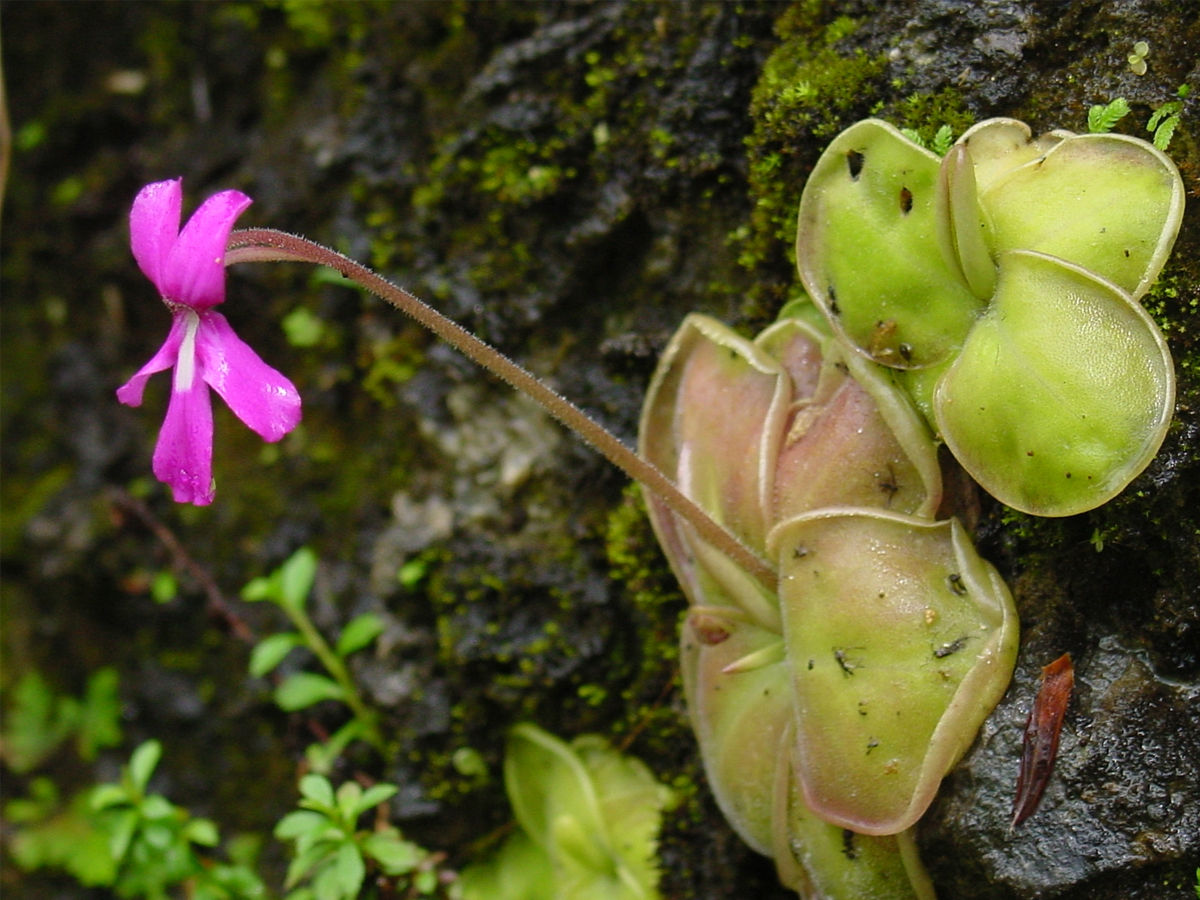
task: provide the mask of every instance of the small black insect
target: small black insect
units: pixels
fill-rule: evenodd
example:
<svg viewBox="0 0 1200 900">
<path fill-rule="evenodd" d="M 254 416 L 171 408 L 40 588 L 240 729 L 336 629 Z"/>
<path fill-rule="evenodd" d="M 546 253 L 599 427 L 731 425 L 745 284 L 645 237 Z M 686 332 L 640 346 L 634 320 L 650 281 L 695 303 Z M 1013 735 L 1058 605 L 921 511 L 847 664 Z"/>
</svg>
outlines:
<svg viewBox="0 0 1200 900">
<path fill-rule="evenodd" d="M 852 860 L 857 859 L 857 850 L 854 844 L 856 833 L 849 829 L 843 829 L 842 834 L 842 853 L 847 859 Z"/>
<path fill-rule="evenodd" d="M 851 677 L 856 669 L 861 665 L 851 660 L 848 654 L 848 650 L 862 648 L 833 648 L 833 653 L 836 661 L 846 677 Z"/>
<path fill-rule="evenodd" d="M 968 592 L 960 573 L 952 573 L 948 575 L 947 580 L 951 591 L 960 596 L 964 595 Z"/>
<path fill-rule="evenodd" d="M 935 658 L 941 659 L 951 655 L 961 650 L 970 638 L 965 635 L 955 640 L 947 643 L 945 643 L 932 651 Z"/>
</svg>

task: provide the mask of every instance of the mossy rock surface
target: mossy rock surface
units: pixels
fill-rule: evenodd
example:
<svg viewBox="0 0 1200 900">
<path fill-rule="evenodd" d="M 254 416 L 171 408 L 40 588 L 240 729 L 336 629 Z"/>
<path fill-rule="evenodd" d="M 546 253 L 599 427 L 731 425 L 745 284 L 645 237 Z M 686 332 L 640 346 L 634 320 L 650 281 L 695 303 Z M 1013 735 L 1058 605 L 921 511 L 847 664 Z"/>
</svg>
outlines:
<svg viewBox="0 0 1200 900">
<path fill-rule="evenodd" d="M 667 897 L 785 897 L 768 862 L 745 849 L 722 821 L 705 787 L 675 675 L 675 628 L 684 603 L 622 478 L 537 411 L 378 303 L 298 265 L 234 268 L 225 311 L 241 335 L 298 385 L 307 403 L 300 431 L 267 450 L 224 410 L 217 414 L 217 503 L 206 509 L 178 508 L 149 476 L 149 458 L 167 391 L 160 375 L 139 411 L 118 406 L 113 392 L 160 343 L 168 319 L 128 253 L 127 207 L 142 183 L 183 175 L 188 208 L 216 189 L 236 186 L 256 199 L 243 222 L 305 233 L 372 264 L 524 362 L 632 444 L 643 393 L 658 354 L 687 311 L 705 311 L 753 334 L 796 292 L 791 231 L 803 181 L 831 137 L 869 114 L 924 136 L 997 115 L 1083 132 L 1089 106 L 1124 95 L 1134 109 L 1116 128 L 1141 137 L 1152 110 L 1192 85 L 1171 147 L 1192 206 L 1200 195 L 1200 15 L 1191 2 L 976 3 L 954 0 L 830 3 L 306 4 L 7 4 L 3 56 L 15 147 L 3 217 L 3 610 L 6 689 L 30 667 L 77 695 L 89 671 L 109 663 L 121 670 L 128 745 L 151 735 L 164 741 L 163 792 L 232 831 L 269 829 L 290 806 L 309 723 L 273 709 L 268 684 L 242 676 L 248 651 L 211 616 L 213 589 L 259 634 L 283 627 L 265 608 L 237 603 L 238 589 L 307 543 L 321 556 L 313 609 L 329 630 L 368 610 L 389 620 L 377 653 L 356 668 L 398 744 L 390 761 L 353 753 L 347 765 L 403 784 L 393 809 L 405 834 L 463 864 L 484 830 L 509 820 L 500 783 L 459 775 L 450 760 L 461 746 L 477 748 L 496 774 L 507 726 L 528 719 L 566 738 L 591 730 L 625 743 L 686 796 L 662 837 Z M 924 857 L 942 897 L 985 900 L 1188 897 L 1200 849 L 1200 221 L 1188 210 L 1173 258 L 1145 302 L 1170 344 L 1180 381 L 1175 418 L 1159 456 L 1119 499 L 1084 516 L 1041 521 L 980 500 L 976 540 L 1012 586 L 1023 622 L 1016 680 L 919 827 Z M 1077 675 L 1055 774 L 1038 813 L 1012 833 L 1008 826 L 1022 731 L 1041 667 L 1069 650 Z M 181 564 L 152 521 L 178 538 L 188 557 L 178 599 L 160 606 L 148 594 L 153 574 Z M 117 754 L 93 772 L 55 772 L 64 785 L 113 775 Z M 1138 39 L 1149 43 L 1146 75 L 1133 74 L 1126 59 Z M 18 874 L 5 865 L 0 885 L 17 893 Z M 318 710 L 317 725 L 337 725 L 336 711 Z"/>
</svg>

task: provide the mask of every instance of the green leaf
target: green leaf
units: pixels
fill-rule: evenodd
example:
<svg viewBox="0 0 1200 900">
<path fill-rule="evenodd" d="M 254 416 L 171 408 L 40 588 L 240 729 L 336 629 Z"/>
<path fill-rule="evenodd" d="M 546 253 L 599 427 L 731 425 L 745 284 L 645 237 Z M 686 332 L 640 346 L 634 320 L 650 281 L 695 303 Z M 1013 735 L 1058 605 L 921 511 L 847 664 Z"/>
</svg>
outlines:
<svg viewBox="0 0 1200 900">
<path fill-rule="evenodd" d="M 89 793 L 89 801 L 92 809 L 98 811 L 121 805 L 130 804 L 130 798 L 124 786 L 110 783 L 95 786 Z"/>
<path fill-rule="evenodd" d="M 119 745 L 122 737 L 120 725 L 121 706 L 118 694 L 118 674 L 113 667 L 104 667 L 94 672 L 89 678 L 84 698 L 78 712 L 76 744 L 80 757 L 86 761 L 93 760 L 98 750 Z"/>
<path fill-rule="evenodd" d="M 937 250 L 936 233 L 943 212 L 938 203 L 939 158 L 884 122 L 868 119 L 851 126 L 833 141 L 816 164 L 801 197 L 797 235 L 797 265 L 804 287 L 839 335 L 866 355 L 896 369 L 936 365 L 956 353 L 983 304 Z"/>
<path fill-rule="evenodd" d="M 1174 369 L 1167 347 L 1152 319 L 1128 294 L 1089 271 L 1044 254 L 1012 251 L 1002 256 L 1001 277 L 992 305 L 973 330 L 960 355 L 938 385 L 934 397 L 935 416 L 947 446 L 970 475 L 995 498 L 1019 511 L 1046 516 L 1074 515 L 1099 506 L 1120 492 L 1152 459 L 1164 438 L 1174 407 Z"/>
<path fill-rule="evenodd" d="M 42 811 L 34 820 L 24 821 L 7 835 L 6 848 L 16 866 L 26 872 L 44 868 L 63 869 L 85 887 L 111 886 L 117 877 L 116 861 L 111 854 L 107 832 L 100 827 L 99 819 L 90 808 L 90 791 L 84 791 L 75 796 L 68 807 L 56 813 L 51 809 Z M 6 806 L 5 813 L 11 825 L 18 819 L 13 814 L 14 801 Z M 35 793 L 41 793 L 34 783 L 31 788 Z"/>
<path fill-rule="evenodd" d="M 253 579 L 244 586 L 240 596 L 245 602 L 254 602 L 267 601 L 276 602 L 279 596 L 278 571 L 270 576 L 264 576 Z"/>
<path fill-rule="evenodd" d="M 504 768 L 505 787 L 518 822 L 535 842 L 546 848 L 551 848 L 555 821 L 568 815 L 577 820 L 584 831 L 600 842 L 604 842 L 604 828 L 595 788 L 578 756 L 560 739 L 531 724 L 520 724 L 511 729 L 507 744 Z"/>
<path fill-rule="evenodd" d="M 162 752 L 162 745 L 156 740 L 148 740 L 135 749 L 130 759 L 128 770 L 131 783 L 139 793 L 144 793 L 154 770 L 161 758 Z"/>
<path fill-rule="evenodd" d="M 155 603 L 165 604 L 175 599 L 178 593 L 178 583 L 173 573 L 167 569 L 154 574 L 151 584 L 151 596 Z"/>
<path fill-rule="evenodd" d="M 943 156 L 947 153 L 954 140 L 953 131 L 948 124 L 942 124 L 936 132 L 930 149 L 938 155 Z"/>
<path fill-rule="evenodd" d="M 1106 133 L 1111 131 L 1118 121 L 1130 112 L 1129 103 L 1122 97 L 1118 97 L 1106 105 L 1095 105 L 1090 108 L 1088 114 L 1088 130 L 1092 133 Z"/>
<path fill-rule="evenodd" d="M 338 812 L 341 820 L 348 828 L 352 829 L 357 818 L 359 802 L 363 794 L 362 788 L 356 781 L 347 781 L 340 785 L 336 792 L 336 800 Z"/>
<path fill-rule="evenodd" d="M 112 859 L 118 863 L 124 859 L 137 829 L 138 821 L 138 815 L 135 810 L 126 808 L 114 811 L 108 818 L 109 849 Z"/>
<path fill-rule="evenodd" d="M 1157 149 L 1165 151 L 1168 147 L 1172 137 L 1180 121 L 1181 116 L 1178 112 L 1163 120 L 1159 126 L 1155 129 L 1153 139 L 1153 144 Z"/>
<path fill-rule="evenodd" d="M 315 673 L 301 672 L 290 676 L 279 685 L 275 692 L 275 701 L 283 710 L 291 712 L 306 708 L 324 700 L 344 700 L 344 692 L 338 684 L 329 678 Z"/>
<path fill-rule="evenodd" d="M 992 242 L 999 268 L 1003 270 L 1005 250 L 1029 250 L 1051 255 L 1114 283 L 1136 299 L 1142 296 L 1161 271 L 1179 230 L 1185 200 L 1182 180 L 1174 164 L 1160 151 L 1144 141 L 1124 135 L 1089 134 L 1065 137 L 1033 160 L 1007 170 L 987 183 L 980 181 L 980 199 L 992 230 Z M 1049 135 L 1018 151 L 1022 156 Z M 1096 354 L 1088 344 L 1089 348 L 1084 357 Z"/>
<path fill-rule="evenodd" d="M 73 724 L 69 709 L 40 675 L 31 671 L 22 678 L 13 691 L 13 704 L 6 718 L 2 744 L 4 760 L 18 775 L 30 771 L 47 758 L 68 735 Z"/>
<path fill-rule="evenodd" d="M 397 786 L 392 784 L 376 784 L 367 789 L 360 797 L 353 811 L 353 816 L 356 817 L 394 796 L 399 790 Z"/>
<path fill-rule="evenodd" d="M 193 843 L 208 847 L 216 847 L 219 842 L 219 836 L 216 824 L 209 819 L 197 818 L 188 822 L 183 831 L 184 838 Z"/>
<path fill-rule="evenodd" d="M 151 821 L 170 821 L 177 818 L 177 808 L 161 794 L 152 794 L 144 798 L 138 808 L 139 813 L 142 818 Z"/>
<path fill-rule="evenodd" d="M 1014 604 L 998 573 L 978 557 L 956 518 L 935 522 L 884 510 L 821 509 L 789 520 L 772 533 L 772 557 L 780 560 L 780 596 L 788 658 L 806 663 L 790 666 L 792 731 L 788 743 L 795 754 L 794 770 L 813 812 L 831 824 L 863 833 L 895 834 L 913 825 L 931 802 L 942 779 L 975 737 L 981 723 L 1009 685 L 1017 649 L 1017 617 Z"/>
<path fill-rule="evenodd" d="M 283 840 L 293 840 L 303 835 L 311 834 L 324 827 L 328 821 L 327 817 L 316 811 L 304 810 L 298 810 L 287 814 L 276 825 L 273 833 L 276 838 Z"/>
<path fill-rule="evenodd" d="M 485 860 L 473 862 L 459 874 L 464 900 L 554 900 L 559 896 L 556 892 L 556 872 L 549 854 L 540 846 L 532 841 L 524 831 L 517 831 L 509 836 L 496 854 Z"/>
<path fill-rule="evenodd" d="M 332 811 L 336 808 L 333 789 L 328 779 L 320 775 L 310 774 L 302 778 L 299 785 L 301 795 L 326 810 Z"/>
<path fill-rule="evenodd" d="M 314 551 L 306 547 L 301 547 L 280 567 L 280 601 L 283 606 L 298 611 L 303 609 L 314 581 L 317 568 L 317 557 Z"/>
<path fill-rule="evenodd" d="M 320 342 L 325 330 L 324 324 L 322 320 L 305 307 L 297 307 L 284 317 L 281 323 L 288 341 L 292 346 L 304 348 L 314 346 Z"/>
<path fill-rule="evenodd" d="M 338 886 L 344 897 L 353 898 L 357 896 L 365 875 L 365 866 L 360 849 L 353 843 L 347 842 L 339 849 L 334 865 L 337 875 Z"/>
<path fill-rule="evenodd" d="M 276 668 L 291 650 L 303 644 L 303 639 L 301 635 L 295 632 L 285 632 L 267 636 L 252 649 L 249 666 L 250 674 L 254 677 L 262 677 Z"/>
<path fill-rule="evenodd" d="M 416 844 L 402 839 L 393 828 L 387 831 L 373 833 L 364 838 L 361 844 L 364 853 L 377 862 L 386 874 L 394 876 L 409 873 L 416 867 L 423 855 L 422 851 Z"/>
<path fill-rule="evenodd" d="M 336 651 L 339 656 L 344 658 L 368 645 L 384 631 L 385 625 L 380 617 L 372 613 L 366 613 L 357 617 L 347 624 L 337 640 Z"/>
<path fill-rule="evenodd" d="M 322 866 L 332 856 L 333 850 L 327 843 L 313 845 L 298 853 L 289 865 L 286 876 L 285 887 L 290 889 L 312 872 Z"/>
</svg>

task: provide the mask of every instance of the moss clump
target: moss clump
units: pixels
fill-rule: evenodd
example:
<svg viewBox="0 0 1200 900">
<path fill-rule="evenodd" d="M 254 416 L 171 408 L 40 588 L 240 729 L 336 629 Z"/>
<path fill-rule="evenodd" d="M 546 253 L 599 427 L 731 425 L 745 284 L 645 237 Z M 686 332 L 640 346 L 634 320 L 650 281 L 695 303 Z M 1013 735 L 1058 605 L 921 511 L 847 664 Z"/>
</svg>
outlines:
<svg viewBox="0 0 1200 900">
<path fill-rule="evenodd" d="M 915 132 L 925 147 L 933 146 L 937 132 L 943 126 L 948 126 L 953 136 L 957 138 L 975 123 L 975 116 L 966 105 L 961 92 L 955 87 L 944 87 L 934 93 L 912 93 L 881 111 L 881 115 L 897 127 Z"/>
<path fill-rule="evenodd" d="M 666 759 L 671 747 L 677 755 L 680 747 L 691 746 L 690 730 L 675 704 L 667 701 L 679 692 L 679 617 L 685 605 L 678 588 L 656 544 L 639 487 L 632 485 L 625 490 L 622 502 L 609 514 L 606 544 L 612 580 L 623 586 L 632 608 L 634 626 L 640 643 L 627 685 L 621 692 L 623 718 L 613 728 L 616 733 L 640 734 L 641 754 L 650 759 Z"/>
<path fill-rule="evenodd" d="M 869 113 L 868 101 L 884 87 L 887 64 L 885 55 L 871 55 L 860 49 L 843 49 L 843 43 L 859 23 L 845 16 L 822 23 L 818 4 L 806 3 L 791 7 L 775 24 L 781 42 L 765 63 L 750 106 L 755 130 L 747 140 L 750 190 L 754 206 L 747 227 L 737 234 L 741 242 L 740 262 L 747 268 L 762 274 L 757 299 L 765 311 L 782 305 L 794 280 L 792 259 L 796 210 L 807 171 L 820 147 L 847 125 Z"/>
</svg>

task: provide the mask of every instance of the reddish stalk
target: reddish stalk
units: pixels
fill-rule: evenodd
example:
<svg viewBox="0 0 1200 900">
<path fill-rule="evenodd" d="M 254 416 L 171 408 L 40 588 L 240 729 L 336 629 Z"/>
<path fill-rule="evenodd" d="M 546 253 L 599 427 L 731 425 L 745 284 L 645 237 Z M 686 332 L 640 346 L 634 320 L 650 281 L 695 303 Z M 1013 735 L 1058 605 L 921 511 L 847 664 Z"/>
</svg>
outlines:
<svg viewBox="0 0 1200 900">
<path fill-rule="evenodd" d="M 329 248 L 295 235 L 269 229 L 240 229 L 231 234 L 225 265 L 247 262 L 296 261 L 328 266 L 405 313 L 475 362 L 539 403 L 547 412 L 578 435 L 631 478 L 643 484 L 696 529 L 698 534 L 756 577 L 768 590 L 775 590 L 776 573 L 771 566 L 685 495 L 663 472 L 631 450 L 571 402 L 552 390 L 528 371 L 422 301 L 361 264 Z"/>
</svg>

